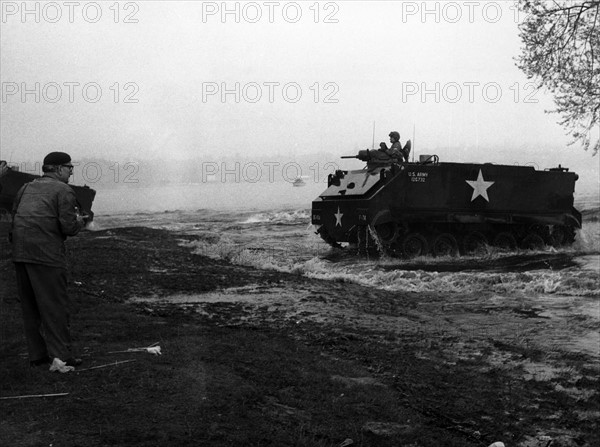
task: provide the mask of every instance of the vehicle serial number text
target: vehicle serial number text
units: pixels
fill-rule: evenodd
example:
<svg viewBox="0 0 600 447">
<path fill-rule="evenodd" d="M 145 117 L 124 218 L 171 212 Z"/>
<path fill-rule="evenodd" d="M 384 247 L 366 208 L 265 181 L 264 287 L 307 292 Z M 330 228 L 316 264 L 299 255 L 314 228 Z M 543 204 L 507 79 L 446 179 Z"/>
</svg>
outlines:
<svg viewBox="0 0 600 447">
<path fill-rule="evenodd" d="M 425 172 L 408 172 L 408 176 L 410 177 L 412 183 L 413 182 L 426 182 L 429 173 Z"/>
</svg>

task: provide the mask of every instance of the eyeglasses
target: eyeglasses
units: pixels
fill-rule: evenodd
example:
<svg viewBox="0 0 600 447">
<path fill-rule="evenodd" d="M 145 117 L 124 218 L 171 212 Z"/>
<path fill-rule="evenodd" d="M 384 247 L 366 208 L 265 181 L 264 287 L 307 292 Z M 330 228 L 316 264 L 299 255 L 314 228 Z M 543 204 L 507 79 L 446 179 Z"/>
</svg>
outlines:
<svg viewBox="0 0 600 447">
<path fill-rule="evenodd" d="M 75 167 L 72 165 L 61 165 L 62 167 L 66 167 L 70 169 L 71 170 Z"/>
</svg>

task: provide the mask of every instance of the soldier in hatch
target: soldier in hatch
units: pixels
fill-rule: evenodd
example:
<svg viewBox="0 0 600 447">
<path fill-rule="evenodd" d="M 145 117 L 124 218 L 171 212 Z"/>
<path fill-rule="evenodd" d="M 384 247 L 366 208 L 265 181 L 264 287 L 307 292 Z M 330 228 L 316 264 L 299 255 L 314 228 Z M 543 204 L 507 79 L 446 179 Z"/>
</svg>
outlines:
<svg viewBox="0 0 600 447">
<path fill-rule="evenodd" d="M 380 150 L 384 152 L 388 155 L 395 160 L 402 162 L 404 159 L 404 162 L 408 162 L 409 154 L 410 149 L 404 148 L 403 150 L 400 140 L 400 135 L 398 131 L 393 131 L 389 134 L 391 146 L 389 149 L 386 144 L 382 142 L 380 145 Z"/>
</svg>

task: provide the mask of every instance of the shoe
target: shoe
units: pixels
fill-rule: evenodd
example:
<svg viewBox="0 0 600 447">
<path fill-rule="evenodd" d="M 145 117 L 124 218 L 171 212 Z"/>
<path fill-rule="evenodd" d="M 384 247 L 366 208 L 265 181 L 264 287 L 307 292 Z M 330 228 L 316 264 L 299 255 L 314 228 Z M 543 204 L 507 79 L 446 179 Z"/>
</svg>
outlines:
<svg viewBox="0 0 600 447">
<path fill-rule="evenodd" d="M 65 359 L 65 364 L 68 366 L 76 367 L 82 364 L 82 359 L 76 358 L 70 358 L 66 360 Z"/>
<path fill-rule="evenodd" d="M 40 359 L 30 361 L 30 367 L 35 367 L 45 365 L 52 363 L 51 357 L 47 356 Z"/>
<path fill-rule="evenodd" d="M 66 373 L 71 372 L 75 370 L 75 366 L 69 366 L 64 362 L 58 358 L 54 358 L 52 363 L 49 369 L 49 371 L 54 372 Z"/>
</svg>

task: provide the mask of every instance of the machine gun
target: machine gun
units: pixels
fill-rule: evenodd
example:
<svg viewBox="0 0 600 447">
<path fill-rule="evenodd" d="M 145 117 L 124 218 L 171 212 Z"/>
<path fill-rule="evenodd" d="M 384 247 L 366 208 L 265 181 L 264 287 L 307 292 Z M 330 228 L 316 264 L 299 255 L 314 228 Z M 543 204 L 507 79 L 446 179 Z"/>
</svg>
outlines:
<svg viewBox="0 0 600 447">
<path fill-rule="evenodd" d="M 355 158 L 368 163 L 375 164 L 389 164 L 393 162 L 398 162 L 402 163 L 404 160 L 397 160 L 393 158 L 386 152 L 382 150 L 371 150 L 368 149 L 364 150 L 360 150 L 357 155 L 353 156 L 343 156 L 340 158 L 344 159 Z M 404 146 L 404 150 L 407 150 L 409 154 L 412 146 L 411 140 L 408 140 Z M 382 147 L 384 146 L 387 148 L 384 143 L 381 143 Z"/>
<path fill-rule="evenodd" d="M 365 150 L 360 150 L 357 155 L 351 156 L 341 156 L 342 159 L 346 159 L 355 158 L 367 162 L 375 161 L 380 162 L 391 162 L 392 158 L 386 153 L 382 151 L 378 150 L 371 150 L 367 149 Z"/>
</svg>

